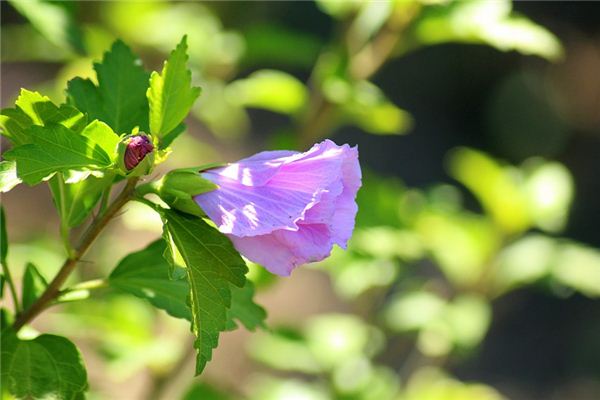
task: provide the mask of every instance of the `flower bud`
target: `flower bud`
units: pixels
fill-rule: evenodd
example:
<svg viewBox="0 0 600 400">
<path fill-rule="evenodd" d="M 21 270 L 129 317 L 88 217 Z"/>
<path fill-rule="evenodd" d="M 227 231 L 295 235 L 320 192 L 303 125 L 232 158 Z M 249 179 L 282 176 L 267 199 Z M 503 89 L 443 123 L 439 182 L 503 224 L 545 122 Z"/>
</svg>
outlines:
<svg viewBox="0 0 600 400">
<path fill-rule="evenodd" d="M 133 176 L 138 176 L 148 174 L 152 168 L 154 163 L 154 146 L 150 136 L 140 132 L 140 133 L 125 136 L 119 145 L 119 163 L 122 170 L 126 175 Z"/>
<path fill-rule="evenodd" d="M 202 177 L 195 167 L 194 168 L 180 169 L 171 171 L 161 178 L 158 187 L 158 193 L 162 200 L 166 202 L 171 207 L 190 214 L 204 217 L 204 213 L 193 199 L 193 196 L 215 190 L 219 187 L 218 186 Z"/>
</svg>

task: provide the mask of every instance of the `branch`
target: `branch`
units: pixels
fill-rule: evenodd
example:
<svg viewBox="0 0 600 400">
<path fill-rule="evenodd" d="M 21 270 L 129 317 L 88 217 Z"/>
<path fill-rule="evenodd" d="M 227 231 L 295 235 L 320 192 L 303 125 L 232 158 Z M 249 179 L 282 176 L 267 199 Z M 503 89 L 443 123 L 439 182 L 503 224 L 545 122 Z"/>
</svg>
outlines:
<svg viewBox="0 0 600 400">
<path fill-rule="evenodd" d="M 78 246 L 74 250 L 72 254 L 64 263 L 57 274 L 34 304 L 17 317 L 13 327 L 16 332 L 27 323 L 34 319 L 52 301 L 60 294 L 60 289 L 68 277 L 73 271 L 80 260 L 103 229 L 119 210 L 120 208 L 130 200 L 134 192 L 135 186 L 139 178 L 131 178 L 127 183 L 123 190 L 106 210 L 103 214 L 99 215 L 92 223 L 83 235 Z"/>
</svg>

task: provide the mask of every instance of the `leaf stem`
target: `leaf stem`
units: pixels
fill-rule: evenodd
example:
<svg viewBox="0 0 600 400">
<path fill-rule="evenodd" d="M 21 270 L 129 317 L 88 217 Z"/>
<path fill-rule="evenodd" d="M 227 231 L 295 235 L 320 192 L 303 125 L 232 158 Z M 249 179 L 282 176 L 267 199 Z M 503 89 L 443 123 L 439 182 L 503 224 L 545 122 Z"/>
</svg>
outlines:
<svg viewBox="0 0 600 400">
<path fill-rule="evenodd" d="M 20 312 L 20 304 L 17 293 L 16 289 L 10 270 L 7 265 L 6 260 L 3 260 L 1 264 L 2 264 L 2 269 L 9 288 L 14 305 L 16 313 Z"/>
<path fill-rule="evenodd" d="M 26 310 L 16 318 L 13 328 L 16 332 L 27 323 L 36 317 L 52 301 L 60 294 L 60 289 L 68 277 L 73 271 L 77 264 L 106 225 L 115 215 L 131 198 L 133 194 L 139 178 L 135 177 L 128 180 L 126 185 L 122 191 L 108 207 L 105 212 L 97 216 L 82 236 L 78 245 L 74 250 L 72 255 L 66 259 L 62 267 L 46 289 L 33 305 Z"/>
<path fill-rule="evenodd" d="M 60 233 L 65 249 L 67 253 L 67 257 L 72 257 L 73 251 L 70 240 L 70 232 L 68 224 L 68 221 L 65 220 L 66 216 L 66 211 L 65 207 L 66 203 L 65 192 L 65 185 L 64 176 L 62 172 L 57 174 L 57 179 L 59 191 L 60 203 Z"/>
</svg>

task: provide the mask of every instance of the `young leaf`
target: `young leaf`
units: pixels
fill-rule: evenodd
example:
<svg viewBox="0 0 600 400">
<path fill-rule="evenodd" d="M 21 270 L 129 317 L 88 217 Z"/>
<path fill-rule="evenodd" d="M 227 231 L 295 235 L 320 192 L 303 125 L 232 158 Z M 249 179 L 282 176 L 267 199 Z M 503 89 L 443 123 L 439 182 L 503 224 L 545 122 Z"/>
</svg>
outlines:
<svg viewBox="0 0 600 400">
<path fill-rule="evenodd" d="M 81 134 L 91 139 L 95 143 L 112 158 L 114 158 L 117 151 L 117 147 L 119 143 L 119 137 L 106 123 L 96 120 L 94 120 L 84 128 Z"/>
<path fill-rule="evenodd" d="M 80 110 L 88 114 L 91 119 L 98 119 L 105 122 L 118 134 L 129 133 L 134 127 L 139 126 L 142 131 L 148 131 L 148 103 L 146 96 L 149 75 L 143 68 L 139 60 L 123 42 L 117 40 L 112 46 L 110 51 L 105 53 L 102 62 L 94 64 L 97 76 L 98 84 L 97 88 L 90 80 L 78 78 L 69 81 L 67 91 L 69 102 L 73 104 Z"/>
<path fill-rule="evenodd" d="M 62 125 L 52 124 L 45 127 L 35 126 L 30 127 L 28 131 L 34 143 L 19 146 L 4 153 L 5 158 L 17 161 L 17 176 L 29 185 L 34 185 L 56 172 L 72 169 L 101 169 L 112 165 L 112 159 L 102 148 L 99 144 L 88 137 L 78 134 Z"/>
<path fill-rule="evenodd" d="M 40 274 L 37 268 L 32 263 L 28 263 L 23 276 L 22 289 L 22 305 L 24 309 L 29 308 L 39 297 L 47 287 L 48 284 L 44 277 Z"/>
<path fill-rule="evenodd" d="M 161 74 L 153 72 L 150 78 L 150 86 L 147 93 L 150 109 L 150 133 L 162 138 L 168 134 L 180 124 L 188 113 L 194 102 L 200 94 L 200 87 L 191 87 L 191 72 L 186 65 L 188 58 L 186 37 L 184 36 L 179 44 L 166 61 Z"/>
<path fill-rule="evenodd" d="M 231 307 L 228 312 L 228 330 L 235 330 L 238 326 L 235 321 L 236 320 L 243 324 L 247 329 L 253 331 L 258 327 L 265 328 L 265 323 L 264 321 L 267 315 L 265 310 L 260 305 L 256 304 L 253 300 L 255 290 L 252 282 L 247 280 L 243 288 L 233 287 L 231 289 L 232 300 Z"/>
<path fill-rule="evenodd" d="M 111 287 L 121 290 L 147 300 L 156 307 L 175 317 L 191 320 L 191 312 L 187 302 L 189 291 L 189 286 L 186 279 L 169 279 L 169 265 L 163 256 L 166 246 L 164 240 L 160 239 L 150 244 L 143 250 L 130 254 L 120 261 L 109 277 L 109 283 Z"/>
<path fill-rule="evenodd" d="M 227 312 L 231 305 L 231 284 L 242 288 L 245 283 L 246 265 L 229 240 L 215 229 L 211 227 L 200 218 L 193 217 L 170 210 L 163 210 L 163 217 L 166 230 L 170 233 L 173 242 L 185 261 L 190 287 L 190 294 L 192 314 L 192 329 L 197 338 L 193 346 L 198 350 L 196 369 L 196 374 L 200 374 L 212 355 L 212 349 L 217 346 L 219 333 L 227 328 Z"/>
<path fill-rule="evenodd" d="M 49 98 L 38 93 L 22 89 L 20 94 L 15 103 L 17 108 L 2 110 L 0 117 L 0 127 L 3 135 L 9 138 L 14 146 L 32 143 L 31 133 L 27 130 L 33 125 L 44 126 L 50 124 L 60 124 L 78 133 L 86 126 L 87 120 L 86 116 L 76 109 L 68 105 L 64 104 L 60 106 L 56 106 Z"/>
<path fill-rule="evenodd" d="M 41 335 L 34 339 L 25 341 L 18 339 L 13 332 L 7 331 L 2 333 L 1 346 L 1 361 L 0 376 L 3 389 L 17 398 L 30 399 L 51 399 L 68 400 L 82 398 L 84 392 L 88 387 L 86 370 L 78 350 L 73 343 L 63 337 L 46 334 Z"/>
<path fill-rule="evenodd" d="M 22 182 L 17 176 L 16 165 L 15 161 L 10 161 L 0 161 L 0 193 L 5 193 L 9 191 L 14 187 Z"/>
</svg>

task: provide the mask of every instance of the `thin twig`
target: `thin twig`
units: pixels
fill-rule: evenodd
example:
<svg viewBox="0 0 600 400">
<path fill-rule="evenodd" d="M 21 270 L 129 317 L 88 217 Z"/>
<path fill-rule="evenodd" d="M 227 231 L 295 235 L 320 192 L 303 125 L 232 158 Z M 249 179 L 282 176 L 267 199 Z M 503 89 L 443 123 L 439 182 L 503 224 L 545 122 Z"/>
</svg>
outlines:
<svg viewBox="0 0 600 400">
<path fill-rule="evenodd" d="M 34 304 L 17 317 L 13 327 L 16 332 L 27 323 L 34 319 L 42 310 L 60 294 L 60 289 L 68 277 L 73 271 L 80 260 L 103 229 L 119 210 L 122 206 L 128 202 L 134 192 L 135 186 L 139 178 L 131 178 L 127 183 L 123 190 L 105 211 L 105 212 L 95 219 L 83 235 L 78 246 L 74 250 L 71 256 L 66 260 L 57 274 Z"/>
</svg>

